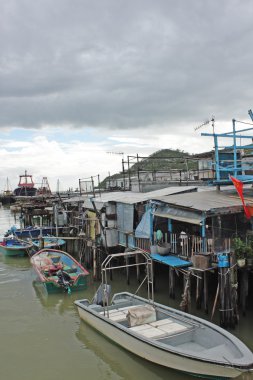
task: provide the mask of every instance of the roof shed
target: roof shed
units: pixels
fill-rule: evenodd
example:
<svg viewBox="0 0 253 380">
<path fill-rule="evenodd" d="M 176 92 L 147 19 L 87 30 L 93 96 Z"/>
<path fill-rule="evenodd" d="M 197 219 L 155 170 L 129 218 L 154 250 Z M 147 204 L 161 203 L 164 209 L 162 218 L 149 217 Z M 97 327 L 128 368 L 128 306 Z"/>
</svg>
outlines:
<svg viewBox="0 0 253 380">
<path fill-rule="evenodd" d="M 201 224 L 204 217 L 213 216 L 215 215 L 237 213 L 242 212 L 243 208 L 241 200 L 234 191 L 202 191 L 185 194 L 179 194 L 168 196 L 157 197 L 154 199 L 164 203 L 164 205 L 159 205 L 153 215 L 196 224 Z M 248 200 L 253 203 L 253 197 L 248 198 Z"/>
</svg>

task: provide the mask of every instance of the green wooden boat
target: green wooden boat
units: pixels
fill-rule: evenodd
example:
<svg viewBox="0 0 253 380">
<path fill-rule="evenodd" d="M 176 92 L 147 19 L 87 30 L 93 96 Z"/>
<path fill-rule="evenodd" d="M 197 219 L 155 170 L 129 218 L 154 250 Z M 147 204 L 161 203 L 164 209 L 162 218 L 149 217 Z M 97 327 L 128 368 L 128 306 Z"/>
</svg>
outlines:
<svg viewBox="0 0 253 380">
<path fill-rule="evenodd" d="M 44 286 L 48 293 L 61 293 L 65 292 L 70 293 L 73 291 L 77 291 L 86 289 L 88 284 L 89 272 L 68 253 L 57 249 L 43 249 L 35 253 L 31 258 L 31 262 L 37 274 L 39 280 Z"/>
<path fill-rule="evenodd" d="M 4 238 L 4 239 L 0 244 L 0 251 L 3 255 L 8 256 L 23 256 L 28 255 L 33 246 L 32 242 L 20 240 L 16 238 Z"/>
</svg>

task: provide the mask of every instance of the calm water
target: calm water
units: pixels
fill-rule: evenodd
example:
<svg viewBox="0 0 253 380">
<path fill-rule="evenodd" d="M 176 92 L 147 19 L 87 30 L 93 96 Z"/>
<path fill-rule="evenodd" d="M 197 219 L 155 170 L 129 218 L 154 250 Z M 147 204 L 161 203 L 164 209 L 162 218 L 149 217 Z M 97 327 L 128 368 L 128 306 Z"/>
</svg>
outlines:
<svg viewBox="0 0 253 380">
<path fill-rule="evenodd" d="M 6 258 L 0 255 L 0 356 L 1 360 L 0 371 L 0 379 L 21 380 L 50 380 L 89 379 L 96 380 L 111 379 L 115 380 L 122 379 L 155 380 L 160 379 L 193 380 L 193 377 L 154 365 L 123 350 L 103 337 L 80 320 L 73 300 L 80 298 L 92 298 L 96 289 L 99 284 L 91 282 L 88 291 L 69 295 L 51 295 L 47 297 L 38 286 L 34 284 L 35 276 L 28 258 Z M 232 332 L 238 336 L 253 350 L 253 338 L 252 327 L 253 315 L 252 310 L 243 320 L 238 328 Z M 15 223 L 14 219 L 8 209 L 0 208 L 0 237 L 4 234 L 9 227 Z M 155 300 L 178 307 L 179 299 L 174 303 L 168 299 L 167 290 L 167 284 L 165 279 L 158 280 L 159 293 Z M 113 281 L 113 290 L 136 290 L 137 286 L 134 279 L 128 288 L 121 275 L 115 275 Z M 253 377 L 247 376 L 247 380 Z"/>
</svg>

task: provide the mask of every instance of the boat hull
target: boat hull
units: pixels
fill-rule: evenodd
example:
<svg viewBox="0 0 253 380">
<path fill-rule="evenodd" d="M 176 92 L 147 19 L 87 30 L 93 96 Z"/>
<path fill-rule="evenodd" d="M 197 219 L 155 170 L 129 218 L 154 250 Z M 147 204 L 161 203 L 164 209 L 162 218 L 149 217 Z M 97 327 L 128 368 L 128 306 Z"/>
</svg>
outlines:
<svg viewBox="0 0 253 380">
<path fill-rule="evenodd" d="M 51 235 L 56 232 L 56 228 L 54 227 L 49 227 L 35 228 L 31 228 L 27 227 L 29 228 L 19 229 L 15 229 L 14 232 L 16 236 L 24 238 L 38 238 L 41 234 L 42 236 Z"/>
<path fill-rule="evenodd" d="M 62 287 L 58 285 L 54 282 L 50 281 L 41 281 L 45 289 L 48 294 L 62 293 L 66 293 L 66 290 Z M 87 289 L 88 283 L 87 276 L 80 276 L 75 285 L 71 286 L 71 292 L 80 291 Z"/>
<path fill-rule="evenodd" d="M 102 334 L 120 346 L 134 354 L 149 361 L 159 365 L 191 374 L 203 378 L 236 378 L 243 372 L 249 371 L 237 367 L 220 365 L 215 363 L 184 355 L 179 354 L 171 351 L 165 347 L 160 347 L 154 340 L 152 343 L 148 340 L 130 332 L 128 329 L 93 311 L 89 306 L 85 306 L 76 301 L 75 303 L 77 306 L 80 318 Z"/>
<path fill-rule="evenodd" d="M 15 200 L 13 196 L 11 194 L 10 196 L 4 195 L 5 196 L 0 196 L 0 201 L 2 204 L 3 205 L 9 205 L 15 203 Z"/>
<path fill-rule="evenodd" d="M 19 187 L 14 190 L 14 195 L 17 196 L 35 196 L 36 194 L 37 189 L 33 187 L 29 188 L 30 187 Z"/>
<path fill-rule="evenodd" d="M 55 249 L 45 248 L 34 254 L 31 258 L 31 262 L 38 276 L 37 281 L 41 283 L 48 294 L 69 292 L 85 290 L 88 285 L 89 274 L 87 270 L 80 265 L 73 257 L 66 252 Z M 51 259 L 56 257 L 59 259 L 55 264 Z M 64 275 L 68 277 L 63 281 Z M 63 282 L 67 280 L 67 284 Z"/>
<path fill-rule="evenodd" d="M 36 249 L 41 249 L 41 243 L 43 246 L 43 248 L 52 248 L 58 249 L 58 248 L 63 246 L 66 243 L 65 240 L 55 237 L 43 237 L 43 241 L 42 243 L 40 239 L 37 240 L 33 240 L 33 244 Z"/>
<path fill-rule="evenodd" d="M 32 247 L 32 245 L 26 246 L 27 247 L 13 246 L 3 246 L 1 243 L 0 245 L 0 251 L 3 255 L 8 256 L 19 256 L 23 257 L 24 256 L 28 256 L 29 252 Z"/>
<path fill-rule="evenodd" d="M 8 248 L 0 247 L 0 251 L 3 255 L 8 256 L 22 256 L 20 257 L 27 256 L 28 254 L 28 253 L 26 249 L 22 249 Z"/>
</svg>

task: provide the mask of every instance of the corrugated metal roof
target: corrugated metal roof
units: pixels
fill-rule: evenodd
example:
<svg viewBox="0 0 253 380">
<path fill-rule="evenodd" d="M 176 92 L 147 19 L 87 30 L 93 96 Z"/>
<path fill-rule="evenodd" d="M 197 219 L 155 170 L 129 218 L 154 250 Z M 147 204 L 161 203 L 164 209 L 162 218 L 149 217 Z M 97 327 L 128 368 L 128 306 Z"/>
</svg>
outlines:
<svg viewBox="0 0 253 380">
<path fill-rule="evenodd" d="M 203 218 L 202 214 L 198 211 L 195 211 L 177 208 L 172 206 L 166 206 L 162 207 L 158 207 L 153 214 L 156 216 L 158 216 L 171 219 L 189 223 L 194 224 L 200 225 L 202 222 Z"/>
<path fill-rule="evenodd" d="M 108 202 L 118 202 L 128 204 L 134 204 L 147 201 L 147 200 L 156 199 L 161 196 L 186 192 L 196 191 L 198 187 L 188 186 L 179 186 L 175 187 L 169 187 L 149 192 L 144 193 L 127 191 L 123 192 L 114 192 L 102 193 L 101 196 L 97 196 L 93 198 L 98 209 L 100 209 L 102 205 Z M 85 198 L 83 207 L 88 208 L 93 207 L 89 198 Z"/>
<path fill-rule="evenodd" d="M 206 212 L 217 209 L 238 206 L 242 206 L 242 202 L 235 191 L 202 191 L 200 192 L 194 192 L 182 194 L 172 195 L 168 197 L 166 196 L 162 196 L 155 199 L 168 204 L 197 210 Z M 253 202 L 253 198 L 251 195 L 250 199 L 247 193 L 247 203 Z"/>
</svg>

